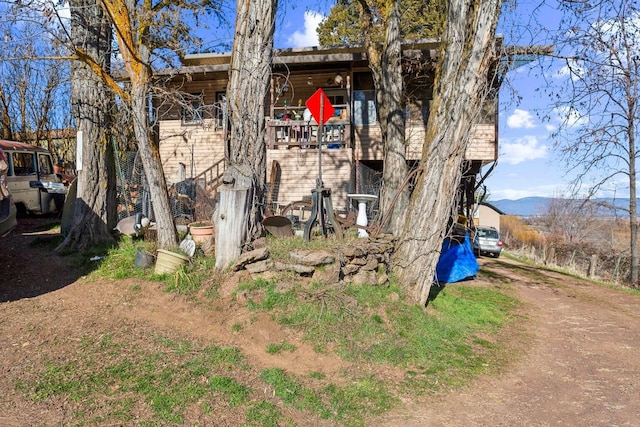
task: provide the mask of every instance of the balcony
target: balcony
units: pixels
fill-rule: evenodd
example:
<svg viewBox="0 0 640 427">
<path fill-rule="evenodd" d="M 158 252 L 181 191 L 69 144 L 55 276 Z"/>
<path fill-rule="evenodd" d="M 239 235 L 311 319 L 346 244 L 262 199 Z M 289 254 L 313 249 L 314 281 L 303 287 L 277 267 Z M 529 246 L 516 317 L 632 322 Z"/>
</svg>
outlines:
<svg viewBox="0 0 640 427">
<path fill-rule="evenodd" d="M 305 106 L 274 107 L 272 118 L 267 118 L 267 145 L 269 149 L 314 148 L 318 146 L 318 124 L 313 118 L 304 116 Z M 344 104 L 333 105 L 337 113 L 325 123 L 323 128 L 322 139 L 323 148 L 351 148 L 351 126 L 348 116 L 348 106 Z"/>
</svg>

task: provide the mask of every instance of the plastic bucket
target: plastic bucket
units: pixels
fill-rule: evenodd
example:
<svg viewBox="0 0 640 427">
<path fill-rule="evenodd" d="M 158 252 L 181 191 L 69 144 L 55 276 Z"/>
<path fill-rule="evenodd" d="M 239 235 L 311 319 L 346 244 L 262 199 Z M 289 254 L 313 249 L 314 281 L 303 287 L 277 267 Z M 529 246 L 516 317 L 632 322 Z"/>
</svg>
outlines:
<svg viewBox="0 0 640 427">
<path fill-rule="evenodd" d="M 155 274 L 171 273 L 177 270 L 181 265 L 186 265 L 189 261 L 189 257 L 178 253 L 162 249 L 158 249 L 157 254 L 155 268 Z"/>
<path fill-rule="evenodd" d="M 154 264 L 155 258 L 153 254 L 139 250 L 137 250 L 135 257 L 135 266 L 141 268 L 145 268 L 150 267 Z"/>
</svg>

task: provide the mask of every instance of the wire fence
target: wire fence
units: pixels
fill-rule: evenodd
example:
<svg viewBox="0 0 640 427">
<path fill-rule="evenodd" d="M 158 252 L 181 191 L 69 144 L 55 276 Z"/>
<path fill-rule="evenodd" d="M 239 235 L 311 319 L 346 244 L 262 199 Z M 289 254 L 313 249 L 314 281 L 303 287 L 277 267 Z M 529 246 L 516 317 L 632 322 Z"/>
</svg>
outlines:
<svg viewBox="0 0 640 427">
<path fill-rule="evenodd" d="M 120 152 L 116 157 L 117 187 L 118 220 L 126 217 L 135 215 L 139 213 L 153 221 L 155 220 L 149 187 L 138 152 Z M 215 201 L 208 192 L 201 184 L 197 184 L 193 179 L 185 179 L 185 180 L 171 185 L 168 189 L 170 207 L 174 219 L 177 224 L 186 224 L 196 221 L 210 221 L 215 207 Z"/>
</svg>

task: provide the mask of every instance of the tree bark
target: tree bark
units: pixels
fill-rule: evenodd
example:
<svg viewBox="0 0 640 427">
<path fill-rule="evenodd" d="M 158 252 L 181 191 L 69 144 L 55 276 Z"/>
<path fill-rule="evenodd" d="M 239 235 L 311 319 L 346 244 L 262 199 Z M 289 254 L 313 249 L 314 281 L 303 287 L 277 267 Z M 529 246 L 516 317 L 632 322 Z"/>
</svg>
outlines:
<svg viewBox="0 0 640 427">
<path fill-rule="evenodd" d="M 76 121 L 77 129 L 82 135 L 82 169 L 78 176 L 78 189 L 72 225 L 64 241 L 57 247 L 55 251 L 80 251 L 89 247 L 113 242 L 111 231 L 116 225 L 116 194 L 114 157 L 110 139 L 111 113 L 113 106 L 113 96 L 111 92 L 87 65 L 77 60 L 72 65 L 72 110 Z M 83 49 L 94 58 L 103 68 L 108 70 L 110 65 L 111 39 L 111 28 L 101 9 L 94 0 L 71 0 L 71 33 L 74 45 Z"/>
<path fill-rule="evenodd" d="M 132 0 L 101 0 L 101 4 L 117 27 L 116 36 L 125 68 L 130 84 L 130 93 L 123 93 L 119 87 L 112 85 L 112 89 L 118 92 L 131 110 L 134 131 L 150 194 L 153 211 L 153 219 L 156 225 L 158 247 L 164 249 L 177 246 L 178 242 L 177 232 L 170 207 L 166 183 L 157 141 L 152 138 L 148 103 L 151 86 L 151 56 L 150 47 L 153 43 L 151 31 L 145 15 L 150 10 L 136 9 L 137 3 Z"/>
<path fill-rule="evenodd" d="M 423 169 L 412 195 L 403 230 L 392 260 L 392 267 L 399 280 L 410 291 L 416 302 L 423 306 L 427 302 L 442 242 L 447 232 L 447 225 L 454 214 L 456 192 L 462 175 L 461 166 L 469 138 L 472 123 L 479 111 L 484 91 L 489 81 L 489 72 L 497 60 L 495 49 L 495 31 L 500 12 L 501 0 L 453 0 L 449 2 L 446 26 L 436 74 L 434 97 L 422 155 L 421 165 Z"/>
<path fill-rule="evenodd" d="M 215 238 L 242 242 L 242 245 L 258 237 L 263 233 L 261 222 L 264 210 L 264 201 L 266 181 L 265 108 L 265 102 L 270 81 L 275 21 L 275 12 L 278 4 L 277 0 L 254 1 L 242 0 L 237 2 L 236 26 L 227 93 L 230 117 L 229 138 L 226 154 L 230 167 L 235 167 L 246 172 L 251 183 L 247 196 L 253 198 L 249 201 L 250 211 L 247 221 L 242 212 L 234 212 L 242 203 L 219 205 L 217 215 L 224 215 L 227 223 L 234 221 L 244 222 L 241 226 L 227 225 L 227 230 L 234 230 L 242 236 L 231 236 L 229 232 Z M 217 267 L 225 268 L 235 255 L 231 254 L 216 254 Z M 233 183 L 229 182 L 221 191 L 233 191 Z M 222 200 L 235 200 L 235 198 L 222 198 Z M 222 246 L 229 246 L 222 242 Z M 217 259 L 224 256 L 224 260 Z"/>
<path fill-rule="evenodd" d="M 634 154 L 629 156 L 629 194 L 630 200 L 629 205 L 630 227 L 630 250 L 631 254 L 630 277 L 631 286 L 635 287 L 639 287 L 639 282 L 640 258 L 638 248 L 638 229 L 637 192 L 636 181 L 637 177 L 636 166 L 636 156 Z M 634 119 L 631 114 L 627 125 L 628 133 L 629 153 L 635 153 L 635 132 Z M 628 97 L 628 101 L 630 105 L 630 111 L 635 111 L 636 101 Z"/>
<path fill-rule="evenodd" d="M 404 223 L 404 218 L 409 202 L 409 187 L 401 188 L 408 174 L 408 169 L 406 161 L 405 120 L 403 109 L 403 91 L 402 58 L 400 31 L 400 0 L 394 0 L 386 21 L 387 25 L 385 39 L 381 53 L 372 32 L 376 27 L 373 23 L 373 16 L 367 5 L 367 1 L 361 0 L 364 18 L 370 24 L 365 27 L 369 29 L 365 35 L 365 41 L 369 62 L 376 90 L 378 120 L 380 124 L 384 153 L 384 164 L 382 184 L 380 196 L 380 211 L 389 218 L 385 225 L 385 230 L 394 234 L 399 234 Z M 397 201 L 393 203 L 398 194 Z"/>
<path fill-rule="evenodd" d="M 178 242 L 177 231 L 170 206 L 166 183 L 158 146 L 151 136 L 151 127 L 148 114 L 148 102 L 150 90 L 150 77 L 147 70 L 138 76 L 138 81 L 132 81 L 131 90 L 131 106 L 134 131 L 138 145 L 138 151 L 142 163 L 150 194 L 156 228 L 158 247 L 166 249 L 177 246 Z"/>
</svg>

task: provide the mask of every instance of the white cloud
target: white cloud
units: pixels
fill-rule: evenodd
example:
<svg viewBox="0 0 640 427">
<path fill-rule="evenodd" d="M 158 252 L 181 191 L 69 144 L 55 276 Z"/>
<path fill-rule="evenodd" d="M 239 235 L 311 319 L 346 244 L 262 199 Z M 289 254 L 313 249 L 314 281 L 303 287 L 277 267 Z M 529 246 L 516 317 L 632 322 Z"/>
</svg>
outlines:
<svg viewBox="0 0 640 427">
<path fill-rule="evenodd" d="M 554 79 L 559 80 L 563 80 L 569 78 L 573 81 L 577 81 L 585 75 L 585 70 L 579 61 L 572 59 L 568 61 L 568 63 L 561 67 L 556 70 L 552 75 Z"/>
<path fill-rule="evenodd" d="M 535 126 L 533 119 L 533 117 L 529 111 L 517 109 L 507 119 L 507 126 L 510 128 L 520 129 L 521 128 L 534 128 Z"/>
<path fill-rule="evenodd" d="M 553 132 L 557 130 L 557 126 L 552 124 L 547 124 L 546 123 L 545 128 L 548 132 Z"/>
<path fill-rule="evenodd" d="M 515 165 L 527 161 L 545 158 L 549 150 L 548 146 L 539 144 L 537 137 L 529 135 L 526 135 L 511 142 L 510 140 L 504 139 L 500 141 L 500 161 L 509 164 Z"/>
<path fill-rule="evenodd" d="M 56 7 L 57 12 L 60 18 L 65 22 L 70 20 L 71 18 L 70 6 L 68 0 Z"/>
<path fill-rule="evenodd" d="M 571 75 L 571 71 L 569 67 L 565 65 L 552 74 L 554 78 L 561 79 L 562 79 Z"/>
<path fill-rule="evenodd" d="M 318 12 L 312 11 L 305 11 L 304 16 L 304 27 L 303 31 L 296 31 L 288 37 L 287 42 L 293 47 L 303 47 L 318 46 L 319 42 L 316 29 L 325 17 L 325 16 Z"/>
</svg>

